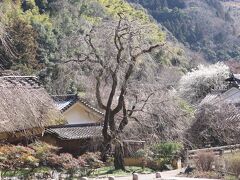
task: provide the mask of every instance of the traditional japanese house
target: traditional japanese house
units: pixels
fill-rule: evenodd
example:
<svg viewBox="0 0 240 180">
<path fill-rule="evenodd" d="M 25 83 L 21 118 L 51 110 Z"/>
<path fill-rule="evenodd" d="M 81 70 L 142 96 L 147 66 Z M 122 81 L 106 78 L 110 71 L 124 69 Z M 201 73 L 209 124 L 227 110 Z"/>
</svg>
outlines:
<svg viewBox="0 0 240 180">
<path fill-rule="evenodd" d="M 61 96 L 52 96 L 56 107 L 61 111 L 67 122 L 67 124 L 58 126 L 52 126 L 48 128 L 45 132 L 44 136 L 44 140 L 54 145 L 58 146 L 62 148 L 62 152 L 68 152 L 74 155 L 78 155 L 86 151 L 93 151 L 100 148 L 99 147 L 102 137 L 102 124 L 104 115 L 102 112 L 95 108 L 86 101 L 80 98 L 76 95 L 63 95 Z"/>
</svg>

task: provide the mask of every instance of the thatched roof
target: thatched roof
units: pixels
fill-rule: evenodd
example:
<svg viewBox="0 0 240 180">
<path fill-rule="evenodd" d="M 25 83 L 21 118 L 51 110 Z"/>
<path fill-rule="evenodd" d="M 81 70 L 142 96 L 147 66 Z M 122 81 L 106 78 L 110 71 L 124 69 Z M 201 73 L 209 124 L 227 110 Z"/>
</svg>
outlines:
<svg viewBox="0 0 240 180">
<path fill-rule="evenodd" d="M 0 76 L 0 133 L 5 132 L 13 132 L 38 128 L 42 129 L 47 126 L 56 125 L 63 122 L 61 113 L 55 108 L 54 104 L 52 99 L 46 91 L 41 85 L 36 77 L 24 76 Z"/>
</svg>

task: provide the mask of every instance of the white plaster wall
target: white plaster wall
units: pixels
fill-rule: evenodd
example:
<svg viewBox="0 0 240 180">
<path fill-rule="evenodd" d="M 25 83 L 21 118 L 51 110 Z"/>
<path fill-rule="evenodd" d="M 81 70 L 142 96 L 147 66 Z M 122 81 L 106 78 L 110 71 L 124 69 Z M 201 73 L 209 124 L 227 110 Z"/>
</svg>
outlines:
<svg viewBox="0 0 240 180">
<path fill-rule="evenodd" d="M 93 123 L 97 123 L 101 121 L 102 117 L 99 115 L 97 115 L 89 109 L 80 103 L 76 103 L 71 107 L 63 114 L 66 119 L 69 125 L 70 124 L 80 124 Z"/>
</svg>

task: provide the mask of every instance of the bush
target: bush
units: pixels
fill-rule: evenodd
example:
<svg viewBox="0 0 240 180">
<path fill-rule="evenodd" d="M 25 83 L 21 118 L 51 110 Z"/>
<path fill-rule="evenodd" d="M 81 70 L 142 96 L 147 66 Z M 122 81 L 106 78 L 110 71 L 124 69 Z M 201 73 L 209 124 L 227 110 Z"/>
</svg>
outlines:
<svg viewBox="0 0 240 180">
<path fill-rule="evenodd" d="M 85 164 L 87 167 L 86 171 L 87 175 L 89 175 L 95 171 L 95 169 L 99 168 L 104 166 L 104 163 L 100 160 L 101 156 L 99 155 L 102 153 L 98 152 L 92 153 L 93 152 L 88 152 L 86 153 L 79 157 L 79 158 L 85 162 Z"/>
<path fill-rule="evenodd" d="M 38 159 L 34 157 L 35 151 L 30 148 L 22 146 L 5 145 L 1 145 L 3 146 L 0 146 L 0 169 L 5 170 L 15 170 L 20 168 L 33 167 L 38 166 L 39 159 L 38 161 Z"/>
<path fill-rule="evenodd" d="M 39 162 L 39 159 L 38 159 L 32 155 L 28 154 L 25 154 L 21 156 L 20 161 L 21 163 L 22 161 L 24 165 L 25 163 L 25 165 L 30 167 L 33 166 L 37 167 Z"/>
<path fill-rule="evenodd" d="M 53 155 L 51 154 L 58 152 L 56 151 L 60 149 L 59 148 L 51 145 L 44 142 L 38 141 L 36 141 L 36 142 L 29 145 L 29 147 L 33 149 L 35 152 L 35 157 L 39 159 L 41 165 L 46 165 L 48 156 Z"/>
<path fill-rule="evenodd" d="M 56 151 L 60 149 L 59 148 L 51 145 L 44 142 L 38 141 L 37 141 L 33 143 L 28 146 L 33 149 L 36 153 L 36 155 L 48 154 L 58 152 Z"/>
<path fill-rule="evenodd" d="M 29 173 L 33 172 L 33 170 L 38 167 L 48 167 L 59 171 L 63 171 L 72 175 L 77 172 L 79 173 L 84 172 L 80 170 L 85 169 L 84 173 L 85 172 L 89 172 L 89 175 L 94 170 L 98 168 L 103 166 L 103 162 L 99 160 L 100 158 L 100 153 L 87 153 L 82 156 L 78 158 L 74 158 L 71 154 L 65 153 L 58 155 L 56 155 L 58 148 L 42 142 L 35 142 L 27 147 L 23 146 L 5 145 L 0 145 L 0 168 L 2 172 L 14 171 L 30 169 Z"/>
<path fill-rule="evenodd" d="M 170 160 L 168 161 L 170 162 L 174 157 L 175 156 L 179 153 L 180 153 L 180 152 L 183 148 L 182 144 L 174 142 L 165 142 L 167 143 L 163 143 L 157 144 L 155 145 L 150 148 L 153 153 L 154 159 L 158 159 L 162 158 Z"/>
<path fill-rule="evenodd" d="M 188 177 L 197 178 L 202 178 L 207 179 L 205 178 L 210 179 L 221 179 L 222 177 L 223 176 L 219 173 L 214 171 L 194 171 L 194 172 L 187 175 Z M 225 177 L 224 178 L 225 180 Z"/>
<path fill-rule="evenodd" d="M 215 158 L 215 156 L 213 152 L 199 152 L 197 155 L 196 159 L 195 160 L 196 166 L 199 171 L 208 171 L 212 170 L 212 168 Z"/>
<path fill-rule="evenodd" d="M 225 160 L 226 166 L 226 170 L 228 173 L 232 173 L 236 175 L 238 177 L 240 174 L 240 153 L 235 153 L 235 154 L 227 156 L 227 158 Z"/>
<path fill-rule="evenodd" d="M 51 167 L 58 170 L 65 170 L 72 173 L 78 170 L 85 165 L 85 161 L 81 158 L 75 159 L 71 154 L 67 153 L 63 153 L 59 155 L 59 156 L 55 154 L 51 154 L 47 159 L 47 164 Z"/>
<path fill-rule="evenodd" d="M 32 144 L 31 143 L 28 147 L 17 145 L 18 146 L 10 145 L 1 145 L 0 148 L 0 157 L 1 169 L 11 170 L 15 170 L 21 168 L 26 168 L 39 166 L 39 162 L 41 165 L 45 165 L 47 157 L 53 152 L 54 152 L 59 148 L 57 148 L 46 143 L 40 142 L 36 142 Z"/>
<path fill-rule="evenodd" d="M 192 145 L 196 146 L 198 148 L 202 148 L 209 144 L 213 147 L 218 146 L 222 146 L 234 144 L 239 144 L 240 131 L 239 129 L 240 119 L 238 118 L 239 110 L 235 105 L 222 102 L 218 102 L 217 104 L 208 103 L 200 106 L 195 115 L 195 120 L 191 124 L 189 128 L 186 132 L 186 138 L 190 141 Z"/>
<path fill-rule="evenodd" d="M 149 163 L 151 164 L 155 164 L 156 168 L 164 169 L 167 164 L 171 164 L 173 159 L 177 156 L 178 156 L 181 151 L 183 148 L 182 144 L 174 142 L 167 142 L 165 143 L 161 143 L 154 145 L 150 148 L 152 155 L 150 155 L 151 153 L 148 154 L 151 156 L 152 156 L 153 161 L 155 161 L 155 163 Z"/>
<path fill-rule="evenodd" d="M 100 152 L 92 153 L 93 152 L 88 152 L 79 157 L 81 158 L 81 159 L 85 161 L 88 166 L 92 169 L 96 169 L 102 167 L 104 165 L 102 161 L 100 160 L 101 156 L 100 158 Z"/>
<path fill-rule="evenodd" d="M 132 157 L 137 158 L 142 158 L 146 157 L 147 153 L 146 150 L 142 149 L 141 149 L 137 150 L 137 151 L 133 153 Z"/>
</svg>

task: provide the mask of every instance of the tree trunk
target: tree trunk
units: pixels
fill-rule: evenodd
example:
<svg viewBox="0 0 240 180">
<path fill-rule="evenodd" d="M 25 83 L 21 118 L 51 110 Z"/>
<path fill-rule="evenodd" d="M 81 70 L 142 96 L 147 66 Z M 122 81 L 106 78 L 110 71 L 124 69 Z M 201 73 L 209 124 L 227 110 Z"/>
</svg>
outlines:
<svg viewBox="0 0 240 180">
<path fill-rule="evenodd" d="M 103 144 L 101 152 L 101 159 L 103 162 L 107 162 L 107 160 L 109 156 L 111 153 L 111 145 L 110 141 L 104 141 Z"/>
<path fill-rule="evenodd" d="M 107 110 L 105 114 L 104 124 L 102 132 L 103 138 L 103 146 L 101 154 L 102 160 L 104 162 L 108 161 L 107 160 L 108 155 L 112 154 L 111 153 L 112 139 L 113 138 L 109 135 L 108 131 L 109 127 L 108 128 L 109 124 L 109 119 L 111 118 L 115 118 L 111 116 L 111 114 L 110 110 Z"/>
<path fill-rule="evenodd" d="M 115 170 L 120 170 L 120 169 L 125 171 L 124 160 L 124 152 L 122 142 L 118 141 L 117 141 L 115 146 L 114 157 L 114 164 Z"/>
</svg>

